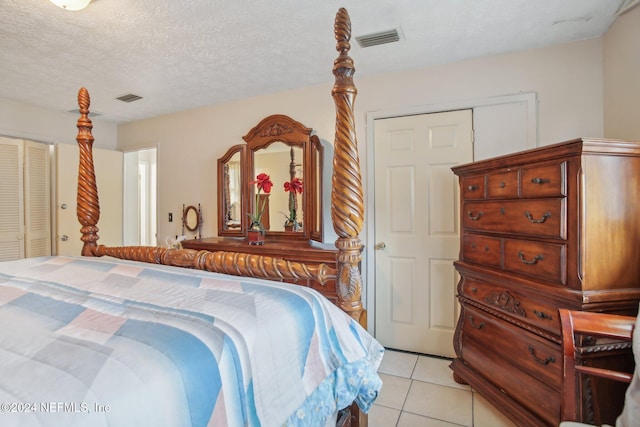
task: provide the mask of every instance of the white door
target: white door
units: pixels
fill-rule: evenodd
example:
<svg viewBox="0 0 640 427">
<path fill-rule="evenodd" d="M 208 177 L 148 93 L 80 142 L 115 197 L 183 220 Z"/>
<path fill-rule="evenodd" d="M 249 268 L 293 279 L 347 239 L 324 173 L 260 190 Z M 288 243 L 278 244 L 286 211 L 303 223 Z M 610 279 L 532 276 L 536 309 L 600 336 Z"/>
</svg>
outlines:
<svg viewBox="0 0 640 427">
<path fill-rule="evenodd" d="M 79 150 L 77 144 L 58 144 L 55 146 L 56 158 L 56 250 L 58 255 L 77 256 L 81 254 L 82 245 L 80 229 L 81 225 L 77 218 L 76 205 L 78 174 Z M 109 246 L 122 246 L 123 236 L 123 152 L 93 148 L 93 156 L 100 207 L 99 229 L 98 233 L 99 237 L 98 244 L 103 244 Z"/>
<path fill-rule="evenodd" d="M 473 161 L 472 110 L 429 114 L 374 120 L 375 203 L 375 336 L 385 347 L 450 357 L 454 356 L 452 341 L 458 314 L 458 305 L 455 297 L 458 277 L 452 263 L 458 258 L 460 240 L 458 216 L 459 203 L 458 182 L 450 167 Z"/>
<path fill-rule="evenodd" d="M 13 260 L 24 258 L 25 249 L 24 242 L 24 208 L 23 185 L 23 145 L 22 140 L 18 140 L 0 137 L 0 261 Z"/>
<path fill-rule="evenodd" d="M 25 257 L 47 256 L 51 254 L 51 213 L 50 182 L 50 160 L 49 156 L 50 146 L 45 144 L 24 140 L 24 183 L 25 235 Z"/>
</svg>

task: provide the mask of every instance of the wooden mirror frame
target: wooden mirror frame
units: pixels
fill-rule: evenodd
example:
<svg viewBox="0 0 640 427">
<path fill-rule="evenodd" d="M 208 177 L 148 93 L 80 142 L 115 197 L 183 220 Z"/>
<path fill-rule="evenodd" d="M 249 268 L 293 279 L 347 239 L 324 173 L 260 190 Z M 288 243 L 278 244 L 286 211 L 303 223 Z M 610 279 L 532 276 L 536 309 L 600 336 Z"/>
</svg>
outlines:
<svg viewBox="0 0 640 427">
<path fill-rule="evenodd" d="M 247 181 L 245 181 L 246 157 L 246 144 L 239 144 L 233 146 L 226 152 L 224 156 L 218 159 L 217 164 L 218 200 L 218 236 L 242 237 L 246 235 L 246 230 L 248 225 L 246 193 Z M 235 154 L 239 154 L 240 164 L 240 183 L 241 193 L 239 202 L 240 218 L 240 225 L 231 229 L 227 224 L 227 214 L 230 203 L 228 192 L 228 174 L 225 167 Z"/>
<path fill-rule="evenodd" d="M 218 235 L 225 236 L 246 237 L 249 220 L 247 213 L 253 211 L 255 188 L 247 183 L 255 180 L 254 165 L 254 152 L 277 142 L 281 142 L 292 147 L 302 148 L 303 177 L 302 210 L 304 217 L 303 231 L 266 231 L 267 240 L 311 240 L 322 241 L 322 183 L 323 149 L 319 138 L 311 134 L 313 130 L 285 115 L 271 115 L 262 120 L 243 137 L 246 144 L 235 145 L 228 150 L 225 155 L 218 160 Z M 241 225 L 239 229 L 229 229 L 225 222 L 225 213 L 228 203 L 225 187 L 225 165 L 238 152 L 240 153 L 241 185 L 243 189 L 241 199 Z M 284 191 L 279 182 L 271 191 Z"/>
<path fill-rule="evenodd" d="M 198 210 L 195 206 L 191 205 L 184 208 L 183 218 L 183 222 L 186 229 L 191 232 L 197 231 L 200 223 Z M 195 222 L 192 226 L 190 223 L 190 217 L 195 217 Z"/>
<path fill-rule="evenodd" d="M 322 216 L 317 214 L 322 207 L 321 199 L 322 181 L 322 170 L 313 167 L 322 156 L 320 140 L 317 136 L 311 136 L 312 129 L 305 126 L 286 115 L 271 115 L 262 120 L 243 137 L 247 144 L 246 162 L 245 177 L 247 183 L 255 179 L 254 154 L 257 150 L 263 149 L 276 142 L 281 142 L 290 146 L 302 148 L 303 158 L 303 180 L 304 190 L 302 194 L 302 203 L 304 219 L 302 231 L 266 231 L 267 240 L 306 240 L 313 239 L 321 242 L 322 234 L 321 230 Z M 248 211 L 253 211 L 255 188 L 250 188 L 246 199 Z M 272 191 L 285 191 L 275 186 Z"/>
<path fill-rule="evenodd" d="M 202 213 L 201 208 L 199 203 L 197 207 L 193 205 L 185 206 L 183 203 L 182 226 L 182 234 L 185 235 L 185 229 L 192 233 L 196 233 L 197 238 L 202 238 L 201 232 L 202 226 Z M 189 216 L 195 216 L 195 224 L 191 225 L 189 221 Z"/>
</svg>

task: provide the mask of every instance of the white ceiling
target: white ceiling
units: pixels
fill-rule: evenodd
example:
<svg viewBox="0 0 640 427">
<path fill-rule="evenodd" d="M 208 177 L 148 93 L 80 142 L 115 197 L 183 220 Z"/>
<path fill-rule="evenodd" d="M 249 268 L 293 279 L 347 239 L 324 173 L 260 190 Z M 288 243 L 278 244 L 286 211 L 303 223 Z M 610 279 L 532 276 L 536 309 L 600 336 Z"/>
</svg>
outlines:
<svg viewBox="0 0 640 427">
<path fill-rule="evenodd" d="M 635 0 L 227 0 L 95 0 L 82 12 L 63 11 L 46 0 L 0 0 L 0 97 L 15 100 L 58 111 L 77 109 L 76 97 L 79 87 L 86 86 L 92 96 L 92 109 L 103 114 L 99 119 L 126 122 L 223 102 L 319 84 L 333 85 L 331 70 L 336 55 L 332 24 L 338 7 L 346 7 L 351 16 L 353 37 L 396 28 L 401 32 L 401 42 L 363 49 L 352 43 L 351 55 L 354 59 L 357 77 L 434 65 L 476 57 L 539 47 L 601 36 L 612 24 L 618 11 Z M 142 100 L 127 104 L 114 98 L 131 93 L 142 96 Z"/>
</svg>

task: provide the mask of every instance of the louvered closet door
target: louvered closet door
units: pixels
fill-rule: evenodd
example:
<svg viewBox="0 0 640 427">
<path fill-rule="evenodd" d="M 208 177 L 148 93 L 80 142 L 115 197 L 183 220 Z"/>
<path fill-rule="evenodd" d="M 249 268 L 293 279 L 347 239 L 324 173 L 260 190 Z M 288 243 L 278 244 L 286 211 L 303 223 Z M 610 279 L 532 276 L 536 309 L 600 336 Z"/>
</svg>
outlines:
<svg viewBox="0 0 640 427">
<path fill-rule="evenodd" d="M 25 166 L 24 173 L 25 235 L 25 251 L 26 257 L 46 256 L 51 254 L 50 197 L 50 174 L 49 145 L 28 141 L 24 141 Z"/>
<path fill-rule="evenodd" d="M 0 261 L 20 259 L 24 257 L 24 232 L 23 175 L 23 141 L 0 137 Z"/>
</svg>

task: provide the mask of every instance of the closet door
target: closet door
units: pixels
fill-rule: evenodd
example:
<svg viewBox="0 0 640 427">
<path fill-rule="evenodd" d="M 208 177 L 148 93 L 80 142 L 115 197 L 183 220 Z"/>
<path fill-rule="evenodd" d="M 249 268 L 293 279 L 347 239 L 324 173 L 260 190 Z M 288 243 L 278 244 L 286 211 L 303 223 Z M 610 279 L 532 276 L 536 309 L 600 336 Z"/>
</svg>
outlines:
<svg viewBox="0 0 640 427">
<path fill-rule="evenodd" d="M 50 176 L 49 145 L 28 141 L 24 141 L 24 182 L 25 232 L 25 257 L 34 257 L 51 255 L 51 234 L 50 185 Z"/>
<path fill-rule="evenodd" d="M 25 252 L 24 233 L 23 162 L 23 141 L 0 137 L 0 261 L 13 260 L 23 258 Z"/>
</svg>

